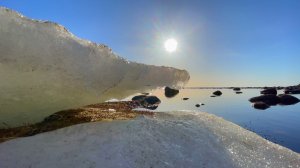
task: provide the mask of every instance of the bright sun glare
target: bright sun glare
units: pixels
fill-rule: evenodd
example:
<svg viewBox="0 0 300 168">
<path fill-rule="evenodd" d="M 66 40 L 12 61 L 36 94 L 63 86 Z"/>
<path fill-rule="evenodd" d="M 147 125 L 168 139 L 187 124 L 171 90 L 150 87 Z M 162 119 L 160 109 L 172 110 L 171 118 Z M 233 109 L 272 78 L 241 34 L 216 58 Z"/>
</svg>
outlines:
<svg viewBox="0 0 300 168">
<path fill-rule="evenodd" d="M 164 44 L 164 46 L 167 52 L 172 52 L 176 51 L 177 47 L 177 41 L 175 39 L 171 38 L 171 39 L 166 40 Z"/>
</svg>

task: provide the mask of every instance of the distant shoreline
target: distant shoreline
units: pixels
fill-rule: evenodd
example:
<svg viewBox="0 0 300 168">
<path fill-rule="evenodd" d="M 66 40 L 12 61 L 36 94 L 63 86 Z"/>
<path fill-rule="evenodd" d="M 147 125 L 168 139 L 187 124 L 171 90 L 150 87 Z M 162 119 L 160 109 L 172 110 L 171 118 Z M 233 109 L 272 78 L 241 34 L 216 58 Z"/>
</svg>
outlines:
<svg viewBox="0 0 300 168">
<path fill-rule="evenodd" d="M 262 89 L 265 87 L 183 87 L 180 89 L 231 89 L 235 88 L 246 89 Z"/>
<path fill-rule="evenodd" d="M 276 88 L 280 87 L 282 89 L 286 88 L 282 86 L 276 86 L 268 87 L 270 86 L 265 86 L 263 87 L 183 87 L 179 89 L 232 89 L 236 88 L 245 89 L 263 89 L 267 87 L 268 88 Z"/>
</svg>

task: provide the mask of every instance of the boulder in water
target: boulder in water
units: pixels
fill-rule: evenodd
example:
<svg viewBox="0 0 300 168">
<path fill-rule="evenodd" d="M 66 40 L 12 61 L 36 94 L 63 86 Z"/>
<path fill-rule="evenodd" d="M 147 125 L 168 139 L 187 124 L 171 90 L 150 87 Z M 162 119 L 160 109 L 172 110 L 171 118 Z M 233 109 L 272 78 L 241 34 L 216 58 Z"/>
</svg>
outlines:
<svg viewBox="0 0 300 168">
<path fill-rule="evenodd" d="M 267 94 L 277 95 L 277 91 L 276 88 L 268 88 L 263 90 L 259 93 L 266 95 Z"/>
<path fill-rule="evenodd" d="M 183 98 L 183 100 L 188 100 L 190 98 Z"/>
<path fill-rule="evenodd" d="M 134 96 L 132 99 L 132 101 L 139 101 L 137 102 L 142 101 L 148 96 L 144 95 L 137 95 L 139 96 Z"/>
<path fill-rule="evenodd" d="M 213 91 L 213 95 L 220 96 L 222 95 L 222 92 L 218 90 L 214 92 Z"/>
<path fill-rule="evenodd" d="M 263 102 L 269 105 L 278 105 L 276 104 L 280 103 L 280 98 L 278 96 L 271 94 L 267 94 L 269 95 L 263 95 L 251 98 L 251 99 L 248 100 L 253 103 L 258 102 Z"/>
<path fill-rule="evenodd" d="M 194 106 L 199 107 L 200 107 L 200 104 L 197 104 Z"/>
<path fill-rule="evenodd" d="M 235 91 L 240 91 L 241 89 L 242 88 L 236 87 L 232 89 Z"/>
<path fill-rule="evenodd" d="M 165 95 L 168 99 L 169 98 L 176 96 L 179 92 L 179 90 L 168 87 L 165 87 L 164 91 L 165 89 Z"/>
<path fill-rule="evenodd" d="M 280 103 L 278 104 L 283 105 L 292 105 L 298 103 L 299 103 L 300 100 L 296 97 L 289 95 L 288 95 L 283 94 L 278 96 L 280 99 Z"/>
<path fill-rule="evenodd" d="M 153 110 L 155 110 L 161 102 L 159 98 L 155 96 L 153 96 L 140 95 L 133 97 L 132 100 L 133 101 L 137 103 L 138 103 L 139 106 L 145 108 Z"/>
<path fill-rule="evenodd" d="M 148 96 L 144 99 L 145 103 L 152 105 L 156 104 L 160 104 L 161 102 L 159 98 L 155 96 Z"/>
<path fill-rule="evenodd" d="M 285 94 L 300 94 L 300 88 L 286 88 L 284 91 Z"/>
</svg>

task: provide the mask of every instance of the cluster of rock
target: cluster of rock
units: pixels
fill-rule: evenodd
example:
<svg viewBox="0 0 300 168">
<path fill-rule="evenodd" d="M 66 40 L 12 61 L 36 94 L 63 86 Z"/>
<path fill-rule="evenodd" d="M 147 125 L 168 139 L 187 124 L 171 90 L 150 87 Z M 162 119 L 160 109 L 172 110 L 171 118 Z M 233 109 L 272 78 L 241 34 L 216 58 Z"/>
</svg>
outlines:
<svg viewBox="0 0 300 168">
<path fill-rule="evenodd" d="M 291 95 L 285 94 L 281 94 L 277 95 L 277 88 L 266 88 L 259 93 L 263 94 L 260 96 L 254 97 L 248 100 L 253 104 L 253 106 L 254 108 L 264 110 L 270 107 L 270 106 L 281 105 L 292 105 L 297 103 L 300 102 L 300 101 L 298 98 Z M 284 93 L 286 93 L 285 90 Z"/>
<path fill-rule="evenodd" d="M 234 90 L 236 94 L 242 94 L 244 92 L 241 92 L 241 88 L 237 87 L 235 87 L 234 89 L 233 87 L 233 92 Z"/>
<path fill-rule="evenodd" d="M 201 104 L 197 104 L 194 106 L 199 107 L 204 105 L 206 104 L 202 103 Z"/>
<path fill-rule="evenodd" d="M 144 108 L 148 109 L 153 110 L 157 109 L 158 105 L 162 102 L 161 101 L 158 97 L 149 95 L 149 93 L 143 93 L 140 95 L 134 96 L 132 99 L 133 102 L 135 103 L 136 107 Z M 167 98 L 171 98 L 176 96 L 179 92 L 179 90 L 171 88 L 167 86 L 164 90 L 165 91 L 165 95 Z"/>
<path fill-rule="evenodd" d="M 166 88 L 165 86 L 164 92 L 165 90 L 165 95 L 167 98 L 171 98 L 175 96 L 179 93 L 179 90 L 172 88 L 171 88 L 167 86 Z M 199 103 L 194 106 L 199 107 L 202 105 L 202 106 L 206 104 L 203 103 Z M 189 100 L 189 98 L 187 97 L 183 97 L 182 100 Z M 222 94 L 221 92 L 220 96 Z M 217 94 L 219 94 L 218 92 Z"/>
<path fill-rule="evenodd" d="M 298 103 L 300 100 L 296 97 L 288 94 L 300 94 L 300 85 L 296 85 L 298 86 L 280 87 L 264 87 L 264 89 L 259 93 L 263 94 L 260 96 L 254 97 L 248 100 L 252 103 L 254 108 L 264 110 L 268 108 L 270 108 L 270 106 L 281 105 L 292 105 Z M 165 96 L 168 97 L 173 97 L 179 93 L 179 90 L 173 89 L 169 87 L 165 87 Z M 219 90 L 217 90 L 212 93 L 211 97 L 217 97 L 222 95 L 222 92 Z M 233 92 L 234 90 L 236 94 L 241 94 L 244 92 L 241 92 L 241 88 L 237 87 L 233 87 Z M 278 91 L 278 90 L 282 90 L 283 88 L 284 90 L 283 92 L 286 94 L 281 94 L 277 95 Z M 205 104 L 197 104 L 194 106 L 199 107 Z M 181 99 L 183 100 L 187 100 L 190 98 L 185 97 Z"/>
<path fill-rule="evenodd" d="M 299 85 L 286 87 L 284 90 L 284 93 L 287 94 L 300 94 L 300 83 Z"/>
</svg>

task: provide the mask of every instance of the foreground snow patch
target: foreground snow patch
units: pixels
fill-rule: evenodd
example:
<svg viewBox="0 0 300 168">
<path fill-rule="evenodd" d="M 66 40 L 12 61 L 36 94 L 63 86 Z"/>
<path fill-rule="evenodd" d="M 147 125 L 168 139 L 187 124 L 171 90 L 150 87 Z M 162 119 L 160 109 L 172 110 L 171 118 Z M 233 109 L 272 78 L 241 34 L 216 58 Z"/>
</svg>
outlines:
<svg viewBox="0 0 300 168">
<path fill-rule="evenodd" d="M 83 167 L 103 167 L 107 168 L 112 167 L 126 167 L 130 168 L 135 167 L 195 167 L 218 168 L 222 167 L 226 168 L 237 167 L 252 167 L 254 168 L 265 167 L 275 168 L 280 167 L 299 167 L 300 163 L 300 156 L 290 150 L 263 139 L 257 135 L 229 122 L 210 114 L 204 113 L 172 112 L 155 114 L 155 117 L 142 116 L 134 120 L 123 121 L 101 122 L 78 125 L 30 137 L 17 139 L 5 142 L 0 145 L 0 167 Z"/>
</svg>

